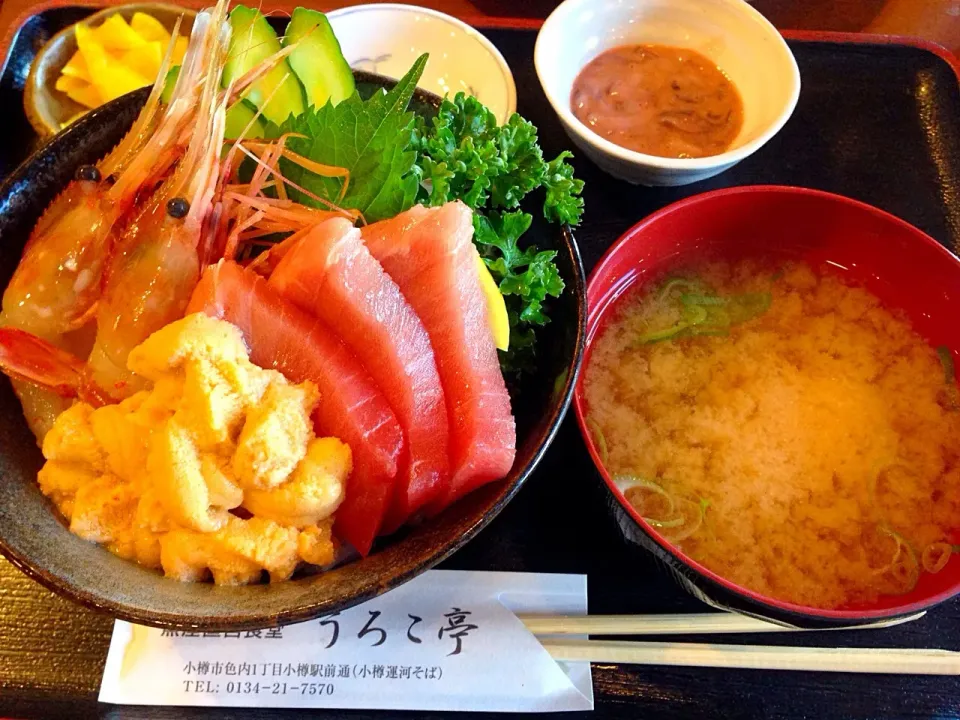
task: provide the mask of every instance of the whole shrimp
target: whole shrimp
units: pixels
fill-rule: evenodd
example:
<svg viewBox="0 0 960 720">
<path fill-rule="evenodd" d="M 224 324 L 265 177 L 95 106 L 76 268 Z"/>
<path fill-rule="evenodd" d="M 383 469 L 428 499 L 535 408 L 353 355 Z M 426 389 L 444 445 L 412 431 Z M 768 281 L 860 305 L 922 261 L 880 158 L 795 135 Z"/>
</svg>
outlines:
<svg viewBox="0 0 960 720">
<path fill-rule="evenodd" d="M 113 247 L 134 207 L 180 159 L 188 142 L 208 65 L 211 11 L 198 14 L 170 102 L 161 110 L 160 99 L 171 54 L 169 48 L 145 106 L 127 135 L 98 165 L 80 167 L 76 179 L 57 197 L 41 218 L 28 241 L 23 256 L 3 296 L 0 333 L 0 368 L 12 379 L 32 431 L 41 440 L 57 415 L 79 394 L 89 397 L 94 384 L 87 379 L 82 359 L 74 359 L 69 368 L 63 362 L 70 353 L 86 359 L 93 341 L 97 309 Z M 64 377 L 85 378 L 78 387 L 62 381 Z M 226 0 L 222 0 L 217 36 L 223 25 Z M 108 394 L 98 390 L 92 394 L 103 397 Z M 44 372 L 49 373 L 49 382 L 43 382 Z M 172 34 L 175 40 L 179 21 Z"/>
<path fill-rule="evenodd" d="M 169 139 L 180 132 L 180 126 L 188 120 L 189 99 L 169 105 L 165 113 L 160 113 L 160 97 L 171 54 L 169 48 L 159 74 L 143 109 L 126 137 L 99 164 L 80 166 L 75 178 L 45 211 L 26 243 L 23 255 L 3 295 L 0 324 L 16 327 L 54 342 L 61 336 L 86 324 L 92 317 L 92 310 L 99 296 L 101 275 L 109 249 L 111 233 L 132 207 L 141 191 L 169 169 L 178 160 L 175 145 Z M 199 17 L 193 34 L 202 33 L 204 23 Z M 184 66 L 196 66 L 195 58 L 185 57 Z M 192 84 L 184 79 L 181 93 Z"/>
<path fill-rule="evenodd" d="M 215 8 L 198 16 L 198 23 L 208 15 L 204 37 L 199 40 L 194 32 L 174 96 L 192 86 L 198 94 L 181 142 L 187 148 L 171 173 L 113 236 L 94 307 L 96 337 L 87 362 L 38 339 L 0 327 L 0 369 L 13 378 L 25 380 L 66 397 L 80 397 L 95 404 L 127 396 L 143 384 L 125 369 L 128 352 L 158 328 L 182 316 L 203 266 L 225 255 L 226 227 L 236 227 L 241 219 L 249 229 L 259 219 L 302 226 L 339 214 L 355 218 L 356 213 L 317 211 L 287 201 L 281 176 L 271 166 L 280 198 L 266 198 L 258 189 L 242 193 L 243 186 L 228 185 L 238 146 L 220 163 L 224 137 L 226 108 L 254 81 L 277 64 L 295 47 L 290 45 L 236 81 L 232 87 L 218 91 L 229 40 L 229 24 L 225 22 L 227 0 L 220 0 Z M 283 138 L 277 143 L 252 143 L 276 163 L 281 155 L 299 158 L 283 148 Z M 315 166 L 311 170 L 345 177 L 344 169 Z M 177 132 L 168 126 L 158 144 L 169 145 Z M 190 56 L 202 68 L 187 72 Z M 190 85 L 184 84 L 187 77 L 203 79 Z M 129 167 L 142 165 L 135 156 Z M 231 253 L 236 251 L 236 232 Z M 253 226 L 253 235 L 263 231 Z M 258 177 L 266 178 L 262 167 Z"/>
<path fill-rule="evenodd" d="M 131 350 L 160 328 L 182 317 L 204 267 L 236 249 L 236 240 L 221 245 L 222 225 L 233 217 L 232 199 L 237 199 L 227 182 L 235 165 L 235 151 L 243 144 L 242 138 L 220 162 L 224 142 L 226 110 L 238 91 L 233 85 L 220 94 L 220 73 L 212 68 L 222 68 L 229 45 L 229 25 L 225 24 L 218 57 L 211 62 L 196 118 L 194 133 L 183 160 L 118 238 L 115 255 L 107 272 L 97 318 L 97 336 L 88 361 L 94 383 L 117 399 L 143 388 L 144 381 L 127 370 L 127 358 Z M 285 198 L 281 179 L 275 180 L 281 198 L 271 199 L 243 196 L 238 204 L 250 212 L 249 204 L 268 203 L 264 218 L 282 210 L 279 205 L 291 206 L 286 213 L 304 226 L 338 214 L 355 215 L 341 211 L 324 211 L 298 206 Z M 274 150 L 272 158 L 277 163 L 281 154 L 291 155 L 307 165 L 314 165 L 307 159 L 284 150 L 285 137 L 274 143 L 249 143 L 265 151 Z M 278 54 L 251 71 L 254 77 L 264 72 L 282 56 Z M 344 169 L 316 165 L 314 169 L 345 177 Z M 251 80 L 249 73 L 236 84 L 247 85 Z"/>
<path fill-rule="evenodd" d="M 225 21 L 225 3 L 220 3 L 211 13 L 211 26 L 220 31 L 209 36 L 207 69 L 189 143 L 185 154 L 173 172 L 144 204 L 117 239 L 104 279 L 103 292 L 98 305 L 96 337 L 89 361 L 94 383 L 116 397 L 122 397 L 142 388 L 126 367 L 128 352 L 156 330 L 181 317 L 200 275 L 199 249 L 203 232 L 209 220 L 219 167 L 219 156 L 223 143 L 228 95 L 219 93 L 222 70 L 229 46 L 230 26 Z"/>
<path fill-rule="evenodd" d="M 83 354 L 90 345 L 91 334 L 82 329 L 92 318 L 100 292 L 101 276 L 113 232 L 133 206 L 141 190 L 170 168 L 177 158 L 172 144 L 156 141 L 177 131 L 186 118 L 183 111 L 161 113 L 160 97 L 180 23 L 178 19 L 157 80 L 130 131 L 98 164 L 81 166 L 70 183 L 47 208 L 26 243 L 22 257 L 3 295 L 0 325 L 26 331 L 61 348 Z M 43 436 L 57 414 L 66 408 L 66 400 L 32 383 L 13 382 L 31 428 L 38 437 Z M 21 355 L 34 356 L 38 349 L 30 343 L 5 342 L 0 349 L 0 367 L 22 362 Z"/>
<path fill-rule="evenodd" d="M 137 216 L 121 239 L 125 247 L 116 254 L 106 275 L 106 289 L 99 306 L 105 317 L 98 317 L 97 341 L 88 363 L 20 330 L 0 329 L 0 355 L 18 353 L 21 363 L 3 368 L 9 374 L 70 398 L 78 397 L 96 406 L 136 390 L 142 383 L 123 369 L 128 351 L 156 329 L 182 316 L 184 304 L 194 289 L 201 268 L 220 258 L 234 258 L 243 247 L 257 244 L 261 236 L 278 233 L 294 233 L 252 260 L 251 266 L 266 274 L 290 245 L 316 225 L 336 216 L 356 221 L 360 212 L 335 208 L 319 210 L 294 203 L 285 196 L 284 183 L 292 184 L 276 168 L 281 155 L 321 174 L 347 178 L 347 170 L 315 164 L 285 148 L 285 136 L 271 142 L 249 142 L 252 151 L 237 145 L 225 156 L 213 193 L 218 202 L 210 204 L 210 178 L 216 173 L 217 155 L 212 149 L 220 144 L 224 117 L 222 104 L 211 118 L 210 148 L 198 140 L 194 146 L 202 161 L 181 166 L 194 182 L 184 181 L 184 175 L 171 177 Z M 258 163 L 249 183 L 228 184 L 237 149 Z M 182 183 L 193 187 L 193 197 L 202 197 L 191 206 L 186 197 L 171 197 Z M 280 197 L 269 197 L 262 191 L 274 187 Z M 114 361 L 107 352 L 119 349 L 122 354 Z M 198 206 L 204 209 L 189 216 Z"/>
</svg>

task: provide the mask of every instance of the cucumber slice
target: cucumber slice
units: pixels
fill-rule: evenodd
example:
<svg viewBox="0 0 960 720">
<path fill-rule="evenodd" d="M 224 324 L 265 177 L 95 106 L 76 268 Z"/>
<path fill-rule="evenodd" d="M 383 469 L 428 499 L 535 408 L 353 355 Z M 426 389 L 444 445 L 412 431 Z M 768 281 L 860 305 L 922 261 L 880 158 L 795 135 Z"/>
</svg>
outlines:
<svg viewBox="0 0 960 720">
<path fill-rule="evenodd" d="M 239 5 L 231 11 L 229 16 L 232 32 L 229 54 L 223 73 L 223 87 L 238 79 L 261 62 L 280 50 L 281 46 L 276 34 L 264 16 L 257 10 Z M 272 122 L 279 125 L 291 115 L 300 115 L 305 109 L 302 87 L 286 59 L 255 82 L 243 97 L 262 110 L 262 115 Z M 272 96 L 272 100 L 264 106 L 265 101 Z"/>
<path fill-rule="evenodd" d="M 167 74 L 164 81 L 164 87 L 161 93 L 160 100 L 163 104 L 169 104 L 172 97 L 173 92 L 180 70 L 181 65 L 176 65 L 168 70 Z"/>
<path fill-rule="evenodd" d="M 245 101 L 241 100 L 237 102 L 227 110 L 225 121 L 225 138 L 230 140 L 237 139 L 256 114 L 256 110 Z M 180 69 L 179 65 L 170 69 L 165 79 L 165 85 L 160 98 L 164 104 L 169 104 Z M 245 137 L 249 138 L 262 138 L 265 134 L 265 125 L 261 116 L 255 122 Z"/>
<path fill-rule="evenodd" d="M 245 101 L 239 101 L 227 110 L 225 126 L 225 138 L 229 140 L 238 139 L 256 115 L 256 111 Z M 243 139 L 253 139 L 265 137 L 265 125 L 261 117 L 257 117 Z"/>
<path fill-rule="evenodd" d="M 300 43 L 289 57 L 290 64 L 305 89 L 308 104 L 318 108 L 329 102 L 335 105 L 353 94 L 355 87 L 353 73 L 342 53 L 340 45 L 326 16 L 317 11 L 299 7 L 294 10 L 283 41 L 285 46 L 295 43 Z"/>
</svg>

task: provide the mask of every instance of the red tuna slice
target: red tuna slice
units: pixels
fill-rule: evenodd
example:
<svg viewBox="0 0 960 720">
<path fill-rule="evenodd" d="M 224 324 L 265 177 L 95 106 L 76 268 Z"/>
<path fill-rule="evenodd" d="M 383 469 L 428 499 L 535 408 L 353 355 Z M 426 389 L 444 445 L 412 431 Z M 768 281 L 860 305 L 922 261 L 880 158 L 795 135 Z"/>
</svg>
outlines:
<svg viewBox="0 0 960 720">
<path fill-rule="evenodd" d="M 341 341 L 322 323 L 284 299 L 259 275 L 232 262 L 222 262 L 205 270 L 187 308 L 187 313 L 200 312 L 229 321 L 240 329 L 250 349 L 252 362 L 262 367 L 280 370 L 291 382 L 314 381 L 322 396 L 314 417 L 317 434 L 338 437 L 351 447 L 354 468 L 348 480 L 344 501 L 336 513 L 335 533 L 364 555 L 368 554 L 388 508 L 403 442 L 401 429 L 386 399 L 367 372 Z"/>
<path fill-rule="evenodd" d="M 340 218 L 323 222 L 294 244 L 272 272 L 268 284 L 288 300 L 321 320 L 339 336 L 366 368 L 390 403 L 406 436 L 406 455 L 401 462 L 391 505 L 381 532 L 391 532 L 449 487 L 448 422 L 446 405 L 430 339 L 419 318 L 398 287 L 368 251 L 357 228 Z"/>
<path fill-rule="evenodd" d="M 439 511 L 464 494 L 485 483 L 504 477 L 513 465 L 516 446 L 516 429 L 487 314 L 487 305 L 477 268 L 477 254 L 472 242 L 472 211 L 461 202 L 453 202 L 438 208 L 427 209 L 416 207 L 392 219 L 365 227 L 361 232 L 369 250 L 394 280 L 423 322 L 434 350 L 450 417 L 451 479 L 450 490 L 430 508 Z"/>
</svg>

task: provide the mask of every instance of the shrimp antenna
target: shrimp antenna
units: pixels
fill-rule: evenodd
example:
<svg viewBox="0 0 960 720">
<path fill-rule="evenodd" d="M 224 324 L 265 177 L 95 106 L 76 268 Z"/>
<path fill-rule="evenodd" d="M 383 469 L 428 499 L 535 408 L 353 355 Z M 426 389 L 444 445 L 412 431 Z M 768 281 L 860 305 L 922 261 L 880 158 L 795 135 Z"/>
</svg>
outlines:
<svg viewBox="0 0 960 720">
<path fill-rule="evenodd" d="M 175 22 L 168 45 L 158 71 L 156 79 L 144 106 L 127 135 L 104 160 L 100 167 L 102 175 L 105 177 L 122 171 L 133 155 L 140 151 L 151 135 L 160 105 L 160 100 L 171 64 L 183 17 L 179 16 Z"/>
</svg>

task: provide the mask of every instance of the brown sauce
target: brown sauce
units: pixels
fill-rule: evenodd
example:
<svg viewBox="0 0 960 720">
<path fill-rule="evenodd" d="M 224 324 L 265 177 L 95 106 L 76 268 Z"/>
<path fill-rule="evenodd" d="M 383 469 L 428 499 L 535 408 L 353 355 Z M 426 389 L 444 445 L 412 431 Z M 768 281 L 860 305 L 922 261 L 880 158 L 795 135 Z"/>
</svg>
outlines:
<svg viewBox="0 0 960 720">
<path fill-rule="evenodd" d="M 676 158 L 696 158 L 716 155 L 726 151 L 739 133 L 743 122 L 743 105 L 737 89 L 708 58 L 692 50 L 658 45 L 632 45 L 614 48 L 603 53 L 586 65 L 575 80 L 571 95 L 571 107 L 576 117 L 603 138 L 628 149 L 656 156 Z"/>
</svg>

